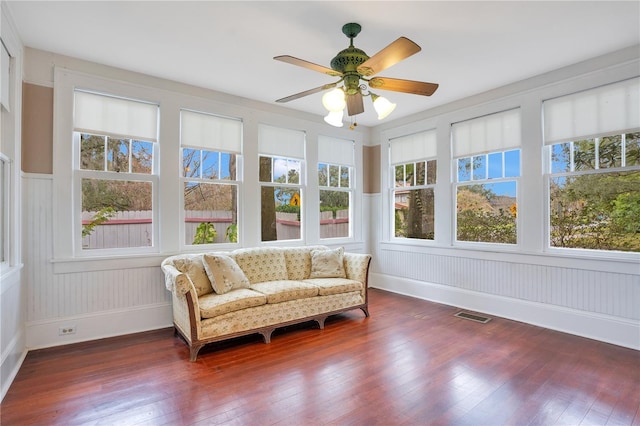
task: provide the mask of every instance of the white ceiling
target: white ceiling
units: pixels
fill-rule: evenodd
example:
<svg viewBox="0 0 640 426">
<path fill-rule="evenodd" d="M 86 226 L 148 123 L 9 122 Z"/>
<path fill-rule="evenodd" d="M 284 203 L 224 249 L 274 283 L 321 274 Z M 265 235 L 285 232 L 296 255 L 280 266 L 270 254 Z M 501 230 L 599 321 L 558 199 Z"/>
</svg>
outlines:
<svg viewBox="0 0 640 426">
<path fill-rule="evenodd" d="M 387 120 L 401 117 L 626 47 L 640 44 L 640 1 L 500 1 L 410 1 L 296 1 L 195 1 L 7 1 L 24 46 L 36 48 L 203 87 L 272 104 L 277 99 L 331 82 L 334 78 L 310 70 L 273 60 L 274 56 L 286 54 L 329 67 L 331 59 L 350 42 L 340 31 L 344 23 L 358 22 L 363 30 L 353 43 L 371 56 L 399 37 L 406 36 L 421 46 L 422 51 L 382 72 L 381 76 L 439 83 L 440 87 L 433 96 L 428 97 L 385 91 L 380 92 L 399 106 Z M 324 115 L 319 93 L 281 105 L 289 108 Z M 372 126 L 378 123 L 371 104 L 365 99 L 365 112 L 357 117 L 358 124 Z"/>
</svg>

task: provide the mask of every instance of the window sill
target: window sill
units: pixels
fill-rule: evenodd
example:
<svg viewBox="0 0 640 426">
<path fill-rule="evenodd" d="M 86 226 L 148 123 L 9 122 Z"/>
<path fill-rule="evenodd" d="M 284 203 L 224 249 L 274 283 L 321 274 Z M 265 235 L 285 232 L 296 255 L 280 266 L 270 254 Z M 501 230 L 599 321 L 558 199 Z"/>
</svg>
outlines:
<svg viewBox="0 0 640 426">
<path fill-rule="evenodd" d="M 56 259 L 52 259 L 53 269 L 54 274 L 76 273 L 124 269 L 133 269 L 147 267 L 159 267 L 162 261 L 170 255 L 167 254 L 149 254 L 145 255 L 110 256 Z"/>
</svg>

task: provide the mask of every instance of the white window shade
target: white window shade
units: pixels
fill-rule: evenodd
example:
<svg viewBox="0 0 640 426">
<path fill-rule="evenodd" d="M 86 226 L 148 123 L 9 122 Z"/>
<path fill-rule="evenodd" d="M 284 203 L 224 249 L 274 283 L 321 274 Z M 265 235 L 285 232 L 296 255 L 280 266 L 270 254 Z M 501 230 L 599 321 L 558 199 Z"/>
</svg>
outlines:
<svg viewBox="0 0 640 426">
<path fill-rule="evenodd" d="M 158 124 L 158 105 L 154 104 L 75 90 L 74 130 L 79 132 L 127 138 L 153 142 L 157 142 Z"/>
<path fill-rule="evenodd" d="M 208 114 L 201 113 L 185 110 L 181 110 L 181 144 L 185 146 L 198 147 L 213 151 L 220 151 L 232 153 L 241 153 L 242 149 L 242 124 L 241 120 L 220 117 Z"/>
<path fill-rule="evenodd" d="M 281 128 L 265 125 L 260 125 L 259 130 L 259 152 L 262 154 L 300 159 L 304 159 L 305 147 L 305 132 Z"/>
<path fill-rule="evenodd" d="M 545 101 L 543 105 L 544 117 L 544 130 L 545 144 L 585 139 L 611 134 L 617 134 L 630 131 L 634 131 L 640 128 L 640 77 L 620 82 L 558 98 Z"/>
<path fill-rule="evenodd" d="M 320 135 L 318 138 L 318 162 L 339 165 L 355 166 L 354 155 L 354 141 L 329 137 Z"/>
<path fill-rule="evenodd" d="M 501 112 L 453 124 L 452 129 L 453 156 L 456 158 L 477 154 L 506 150 L 519 147 L 521 144 L 521 127 L 520 108 L 507 111 Z"/>
<path fill-rule="evenodd" d="M 390 141 L 390 154 L 391 164 L 399 164 L 424 159 L 432 158 L 437 156 L 436 130 L 427 131 L 392 139 Z"/>
</svg>

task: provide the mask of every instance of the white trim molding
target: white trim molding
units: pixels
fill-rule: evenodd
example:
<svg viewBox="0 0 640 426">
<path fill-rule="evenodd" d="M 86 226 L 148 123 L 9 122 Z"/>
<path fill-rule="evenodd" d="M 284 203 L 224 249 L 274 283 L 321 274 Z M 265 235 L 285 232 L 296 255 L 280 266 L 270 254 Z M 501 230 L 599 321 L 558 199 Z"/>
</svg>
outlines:
<svg viewBox="0 0 640 426">
<path fill-rule="evenodd" d="M 369 286 L 375 288 L 425 300 L 500 317 L 579 336 L 633 349 L 640 350 L 640 321 L 573 309 L 554 305 L 506 297 L 444 285 L 375 273 L 371 273 L 369 279 Z"/>
<path fill-rule="evenodd" d="M 172 326 L 172 318 L 171 305 L 166 303 L 152 305 L 140 306 L 130 309 L 122 309 L 60 318 L 29 322 L 25 325 L 27 338 L 26 343 L 28 350 L 32 350 L 100 339 L 164 328 Z M 59 328 L 74 327 L 75 331 L 71 334 L 59 335 Z"/>
</svg>

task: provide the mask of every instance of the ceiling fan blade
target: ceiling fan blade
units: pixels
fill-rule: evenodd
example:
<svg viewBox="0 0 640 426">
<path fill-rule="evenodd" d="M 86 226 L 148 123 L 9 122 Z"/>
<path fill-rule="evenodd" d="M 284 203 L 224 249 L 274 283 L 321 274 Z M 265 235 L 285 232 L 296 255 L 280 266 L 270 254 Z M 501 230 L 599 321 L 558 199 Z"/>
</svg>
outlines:
<svg viewBox="0 0 640 426">
<path fill-rule="evenodd" d="M 341 76 L 343 74 L 330 68 L 287 55 L 283 55 L 274 57 L 273 59 L 302 67 L 325 74 L 332 76 Z"/>
<path fill-rule="evenodd" d="M 348 114 L 349 116 L 353 116 L 364 112 L 363 95 L 359 92 L 353 95 L 347 95 L 346 98 Z"/>
<path fill-rule="evenodd" d="M 431 96 L 437 89 L 439 85 L 435 83 L 422 82 L 409 80 L 380 77 L 375 77 L 368 81 L 369 87 L 373 89 L 379 89 L 427 96 Z"/>
<path fill-rule="evenodd" d="M 306 96 L 326 90 L 335 87 L 337 83 L 331 83 L 311 89 L 283 98 L 276 100 L 277 103 L 285 103 Z"/>
<path fill-rule="evenodd" d="M 357 69 L 359 73 L 365 76 L 370 76 L 382 71 L 422 50 L 417 44 L 405 37 L 401 37 L 396 40 L 361 64 Z"/>
</svg>

